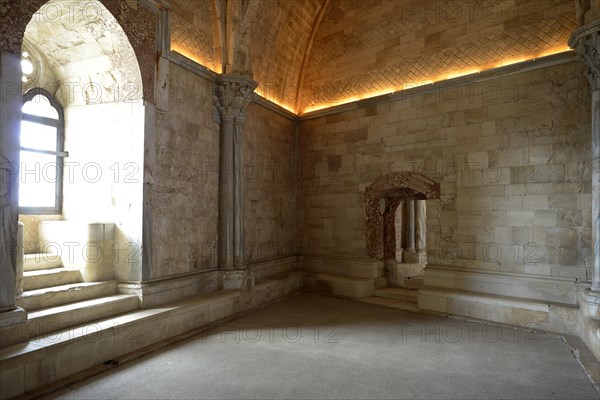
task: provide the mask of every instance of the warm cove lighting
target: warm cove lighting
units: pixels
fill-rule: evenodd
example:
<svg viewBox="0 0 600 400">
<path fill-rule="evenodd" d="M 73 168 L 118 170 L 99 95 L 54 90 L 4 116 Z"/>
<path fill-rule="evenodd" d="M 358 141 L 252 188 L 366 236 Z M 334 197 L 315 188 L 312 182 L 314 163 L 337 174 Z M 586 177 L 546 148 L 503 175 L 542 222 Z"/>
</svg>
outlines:
<svg viewBox="0 0 600 400">
<path fill-rule="evenodd" d="M 374 91 L 366 92 L 362 94 L 344 98 L 338 101 L 331 103 L 318 105 L 309 107 L 303 110 L 302 114 L 323 109 L 339 105 L 346 104 L 362 100 L 390 94 L 399 91 L 421 86 L 432 83 L 431 80 L 427 82 L 413 83 L 404 87 L 400 88 L 391 87 L 379 90 Z"/>
<path fill-rule="evenodd" d="M 290 105 L 276 100 L 269 96 L 263 91 L 261 90 L 259 85 L 255 91 L 256 94 L 265 99 L 293 113 L 293 114 L 297 114 L 297 113 L 294 107 Z"/>
<path fill-rule="evenodd" d="M 210 63 L 200 58 L 196 54 L 192 54 L 192 53 L 186 49 L 176 44 L 171 44 L 170 50 L 177 53 L 190 60 L 214 72 L 218 73 L 222 73 L 222 71 L 216 68 Z"/>
<path fill-rule="evenodd" d="M 569 46 L 562 45 L 546 49 L 543 51 L 525 56 L 520 56 L 504 59 L 495 63 L 487 65 L 481 68 L 470 68 L 452 72 L 441 75 L 432 80 L 419 83 L 407 84 L 402 87 L 395 88 L 381 92 L 370 92 L 363 95 L 348 97 L 328 103 L 320 104 L 308 107 L 303 110 L 300 115 L 324 109 L 354 102 L 360 100 L 409 89 L 415 87 L 456 78 L 488 70 L 522 62 L 565 52 L 570 50 Z"/>
<path fill-rule="evenodd" d="M 385 95 L 455 78 L 473 74 L 492 69 L 506 66 L 522 62 L 565 52 L 571 49 L 565 45 L 561 45 L 545 49 L 542 51 L 524 56 L 516 56 L 503 59 L 497 62 L 491 63 L 477 67 L 473 67 L 461 70 L 449 72 L 438 76 L 430 80 L 414 83 L 405 83 L 397 87 L 390 87 L 347 97 L 331 102 L 313 105 L 304 109 L 300 112 L 296 110 L 295 106 L 279 101 L 261 90 L 259 86 L 256 90 L 256 94 L 269 101 L 295 114 L 300 115 L 320 110 L 350 103 L 379 96 Z M 221 68 L 216 68 L 211 64 L 200 58 L 186 49 L 176 44 L 171 44 L 171 50 L 217 73 L 222 73 Z"/>
</svg>

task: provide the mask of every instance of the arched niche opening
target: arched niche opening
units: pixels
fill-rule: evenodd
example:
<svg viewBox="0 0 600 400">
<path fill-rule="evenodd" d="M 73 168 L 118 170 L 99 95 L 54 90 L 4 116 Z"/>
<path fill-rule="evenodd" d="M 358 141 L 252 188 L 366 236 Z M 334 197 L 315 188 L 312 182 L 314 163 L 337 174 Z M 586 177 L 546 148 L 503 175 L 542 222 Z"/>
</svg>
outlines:
<svg viewBox="0 0 600 400">
<path fill-rule="evenodd" d="M 21 165 L 21 184 L 32 178 L 41 182 L 53 179 L 62 179 L 62 203 L 58 210 L 41 213 L 29 212 L 20 206 L 20 220 L 25 226 L 25 253 L 59 253 L 65 268 L 80 269 L 84 281 L 106 281 L 135 282 L 141 279 L 142 257 L 143 165 L 145 118 L 142 78 L 136 55 L 125 33 L 115 18 L 100 1 L 72 2 L 67 7 L 63 1 L 52 0 L 45 3 L 33 16 L 25 30 L 21 55 L 24 61 L 23 92 L 26 101 L 30 92 L 41 89 L 58 103 L 64 116 L 64 143 L 62 159 L 63 166 L 55 176 L 49 176 L 46 172 L 51 169 L 44 165 Z"/>
<path fill-rule="evenodd" d="M 427 201 L 436 201 L 440 196 L 440 185 L 426 176 L 412 172 L 397 172 L 385 175 L 377 179 L 367 188 L 365 200 L 366 222 L 366 243 L 367 255 L 383 261 L 386 269 L 386 273 L 390 286 L 406 286 L 407 280 L 421 277 L 427 260 L 426 237 L 426 217 Z"/>
</svg>

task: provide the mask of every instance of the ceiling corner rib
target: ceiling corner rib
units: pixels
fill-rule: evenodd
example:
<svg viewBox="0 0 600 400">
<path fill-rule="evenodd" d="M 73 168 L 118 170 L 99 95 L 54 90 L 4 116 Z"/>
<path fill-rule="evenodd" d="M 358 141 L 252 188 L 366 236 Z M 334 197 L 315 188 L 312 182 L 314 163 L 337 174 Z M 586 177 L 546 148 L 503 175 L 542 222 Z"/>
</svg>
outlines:
<svg viewBox="0 0 600 400">
<path fill-rule="evenodd" d="M 315 20 L 305 52 L 301 66 L 297 86 L 296 97 L 294 105 L 294 112 L 299 115 L 299 110 L 300 100 L 306 67 L 311 54 L 312 48 L 316 34 L 320 25 L 326 10 L 331 0 L 323 0 L 323 2 Z"/>
</svg>

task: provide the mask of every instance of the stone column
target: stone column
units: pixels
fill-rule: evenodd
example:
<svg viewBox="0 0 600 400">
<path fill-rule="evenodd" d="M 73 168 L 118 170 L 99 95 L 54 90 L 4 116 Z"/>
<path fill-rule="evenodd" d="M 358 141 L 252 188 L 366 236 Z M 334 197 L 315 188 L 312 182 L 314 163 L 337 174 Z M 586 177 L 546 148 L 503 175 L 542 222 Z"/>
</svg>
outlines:
<svg viewBox="0 0 600 400">
<path fill-rule="evenodd" d="M 396 245 L 395 249 L 396 251 L 396 260 L 402 263 L 402 258 L 403 248 L 402 244 L 405 234 L 403 230 L 404 222 L 403 216 L 404 210 L 404 206 L 405 202 L 403 199 L 398 206 L 395 216 L 395 222 L 394 220 L 395 225 Z"/>
<path fill-rule="evenodd" d="M 0 346 L 19 340 L 14 334 L 9 341 L 7 333 L 11 326 L 15 326 L 24 322 L 26 318 L 24 310 L 16 305 L 17 286 L 18 236 L 18 197 L 21 111 L 22 103 L 21 82 L 22 76 L 19 56 L 1 50 L 0 55 L 0 331 Z"/>
<path fill-rule="evenodd" d="M 426 200 L 415 200 L 415 210 L 416 218 L 415 216 L 416 228 L 416 249 L 418 253 L 419 261 L 421 263 L 425 263 L 426 239 Z"/>
<path fill-rule="evenodd" d="M 592 125 L 591 129 L 592 137 L 592 236 L 593 258 L 592 289 L 594 291 L 600 292 L 600 19 L 583 26 L 574 31 L 569 41 L 570 47 L 576 49 L 579 57 L 587 66 L 586 75 L 590 82 L 592 91 Z"/>
<path fill-rule="evenodd" d="M 243 158 L 243 127 L 246 109 L 252 100 L 254 91 L 257 86 L 256 82 L 243 75 L 228 74 L 219 76 L 217 81 L 215 103 L 221 117 L 220 154 L 219 209 L 219 268 L 227 273 L 222 274 L 224 288 L 239 288 L 243 286 L 246 279 L 245 274 L 235 274 L 235 270 L 245 270 L 244 245 L 243 205 L 243 183 L 244 179 Z"/>
<path fill-rule="evenodd" d="M 410 252 L 415 252 L 415 200 L 410 199 L 406 201 L 407 207 L 407 212 L 406 235 L 407 239 L 406 250 Z"/>
<path fill-rule="evenodd" d="M 416 250 L 425 250 L 425 229 L 426 217 L 425 200 L 415 200 L 415 216 Z"/>
</svg>

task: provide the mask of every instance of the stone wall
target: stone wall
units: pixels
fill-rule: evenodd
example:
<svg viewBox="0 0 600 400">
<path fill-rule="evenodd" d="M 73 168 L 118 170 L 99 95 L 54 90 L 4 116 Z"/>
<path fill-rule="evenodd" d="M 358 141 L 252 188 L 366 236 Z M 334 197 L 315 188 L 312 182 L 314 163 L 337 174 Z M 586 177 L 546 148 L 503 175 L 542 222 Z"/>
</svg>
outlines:
<svg viewBox="0 0 600 400">
<path fill-rule="evenodd" d="M 155 145 L 147 150 L 146 158 L 156 159 L 150 189 L 150 198 L 145 201 L 151 204 L 152 214 L 152 279 L 217 268 L 218 212 L 218 187 L 219 125 L 213 119 L 213 83 L 201 77 L 161 58 L 159 83 L 161 88 L 157 101 Z"/>
<path fill-rule="evenodd" d="M 247 262 L 252 262 L 295 255 L 296 225 L 296 122 L 255 103 L 249 106 L 245 131 L 244 154 L 245 173 L 244 190 L 246 257 Z"/>
<path fill-rule="evenodd" d="M 160 65 L 163 88 L 157 104 L 156 155 L 152 189 L 152 238 L 153 244 L 152 279 L 167 277 L 217 268 L 219 162 L 219 125 L 213 112 L 213 83 L 173 63 L 164 61 Z M 257 104 L 248 106 L 244 137 L 244 160 L 245 170 L 244 189 L 246 260 L 253 263 L 264 260 L 295 255 L 296 170 L 295 166 L 296 134 L 294 121 Z"/>
<path fill-rule="evenodd" d="M 589 86 L 582 74 L 582 67 L 573 61 L 561 64 L 482 81 L 463 79 L 460 86 L 448 86 L 432 93 L 421 92 L 409 97 L 398 95 L 395 101 L 369 102 L 357 109 L 304 120 L 301 124 L 299 171 L 299 220 L 301 255 L 366 259 L 365 236 L 364 191 L 374 180 L 387 173 L 416 171 L 442 184 L 440 200 L 427 200 L 427 247 L 429 263 L 520 273 L 590 279 L 591 240 L 590 101 Z"/>
</svg>

